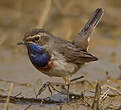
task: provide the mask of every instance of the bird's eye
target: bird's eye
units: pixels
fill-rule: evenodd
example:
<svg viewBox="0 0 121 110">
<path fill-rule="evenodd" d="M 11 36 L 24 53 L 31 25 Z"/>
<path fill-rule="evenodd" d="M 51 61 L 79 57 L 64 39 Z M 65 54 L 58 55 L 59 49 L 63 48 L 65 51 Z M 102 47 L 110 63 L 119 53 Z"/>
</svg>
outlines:
<svg viewBox="0 0 121 110">
<path fill-rule="evenodd" d="M 41 38 L 39 36 L 38 36 L 33 39 L 37 41 Z"/>
</svg>

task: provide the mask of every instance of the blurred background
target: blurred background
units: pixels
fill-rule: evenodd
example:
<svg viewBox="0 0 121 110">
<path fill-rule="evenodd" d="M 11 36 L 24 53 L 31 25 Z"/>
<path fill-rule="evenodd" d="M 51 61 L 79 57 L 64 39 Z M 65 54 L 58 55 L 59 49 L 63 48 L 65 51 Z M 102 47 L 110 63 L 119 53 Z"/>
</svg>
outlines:
<svg viewBox="0 0 121 110">
<path fill-rule="evenodd" d="M 104 14 L 102 18 L 95 31 L 91 37 L 90 46 L 89 52 L 90 52 L 100 59 L 99 61 L 88 64 L 81 69 L 79 73 L 72 77 L 75 77 L 84 74 L 89 81 L 103 81 L 108 79 L 106 78 L 113 78 L 117 80 L 121 79 L 121 56 L 120 52 L 121 48 L 121 1 L 119 0 L 75 0 L 18 0 L 0 0 L 0 79 L 1 83 L 0 87 L 4 89 L 9 87 L 8 82 L 15 82 L 18 84 L 30 84 L 38 85 L 44 81 L 55 81 L 55 78 L 50 78 L 44 75 L 35 69 L 30 62 L 27 53 L 26 48 L 22 46 L 17 46 L 16 43 L 23 39 L 23 34 L 33 28 L 43 28 L 47 30 L 57 36 L 71 41 L 84 25 L 89 18 L 97 8 L 104 8 Z M 31 96 L 31 92 L 26 91 L 18 87 L 15 91 L 16 93 L 20 91 L 24 92 Z M 58 80 L 62 81 L 59 77 Z"/>
</svg>

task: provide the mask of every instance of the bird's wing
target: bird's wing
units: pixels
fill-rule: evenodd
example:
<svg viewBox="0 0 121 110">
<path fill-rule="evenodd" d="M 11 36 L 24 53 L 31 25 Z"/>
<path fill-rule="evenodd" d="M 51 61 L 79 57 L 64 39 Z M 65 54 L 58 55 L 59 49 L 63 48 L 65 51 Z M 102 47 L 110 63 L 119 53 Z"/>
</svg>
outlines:
<svg viewBox="0 0 121 110">
<path fill-rule="evenodd" d="M 92 15 L 85 25 L 78 34 L 73 41 L 73 44 L 77 46 L 78 47 L 82 48 L 82 49 L 87 51 L 88 50 L 88 46 L 91 34 L 92 34 L 95 28 L 99 22 L 103 14 L 103 9 L 101 8 L 97 8 L 93 15 Z"/>
<path fill-rule="evenodd" d="M 63 50 L 59 52 L 62 54 L 63 54 L 63 55 L 66 60 L 66 61 L 71 62 L 76 64 L 80 64 L 84 63 L 98 60 L 98 58 L 97 58 L 91 54 L 86 51 L 82 50 L 79 48 L 75 48 L 75 46 L 73 45 L 69 45 L 71 44 L 67 45 L 62 49 Z"/>
</svg>

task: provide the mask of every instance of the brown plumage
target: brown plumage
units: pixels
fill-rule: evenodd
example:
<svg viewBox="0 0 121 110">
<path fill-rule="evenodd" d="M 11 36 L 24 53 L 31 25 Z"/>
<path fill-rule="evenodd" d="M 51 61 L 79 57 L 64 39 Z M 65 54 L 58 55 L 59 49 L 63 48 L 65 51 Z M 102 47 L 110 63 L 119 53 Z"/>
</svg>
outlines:
<svg viewBox="0 0 121 110">
<path fill-rule="evenodd" d="M 69 83 L 70 82 L 68 78 L 67 77 L 71 76 L 71 75 L 76 73 L 81 67 L 83 64 L 94 61 L 98 60 L 95 56 L 89 53 L 88 52 L 88 48 L 90 36 L 94 30 L 94 29 L 98 23 L 101 18 L 103 14 L 103 9 L 101 8 L 97 8 L 93 15 L 88 21 L 85 25 L 84 27 L 78 34 L 72 42 L 71 42 L 55 36 L 43 29 L 33 29 L 25 34 L 24 37 L 23 41 L 20 43 L 18 44 L 24 44 L 26 45 L 28 50 L 29 50 L 29 54 L 28 52 L 31 61 L 36 68 L 40 71 L 49 76 L 62 77 L 68 81 L 65 82 Z M 41 66 L 42 64 L 43 61 L 45 66 L 46 67 Z M 38 62 L 35 60 L 38 59 Z M 35 57 L 36 59 L 33 58 Z M 31 46 L 33 47 L 30 47 Z"/>
</svg>

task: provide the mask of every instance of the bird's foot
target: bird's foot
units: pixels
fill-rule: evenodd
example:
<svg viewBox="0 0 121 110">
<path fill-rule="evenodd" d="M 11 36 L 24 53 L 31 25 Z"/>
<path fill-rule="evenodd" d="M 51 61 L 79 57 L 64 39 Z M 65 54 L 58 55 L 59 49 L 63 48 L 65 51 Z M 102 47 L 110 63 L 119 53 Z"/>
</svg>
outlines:
<svg viewBox="0 0 121 110">
<path fill-rule="evenodd" d="M 64 93 L 60 91 L 55 88 L 51 83 L 52 82 L 47 81 L 49 82 L 44 83 L 42 86 L 39 90 L 36 96 L 36 98 L 44 91 L 45 91 L 46 88 L 48 88 L 51 95 L 52 97 L 52 90 L 57 91 L 55 92 Z"/>
</svg>

